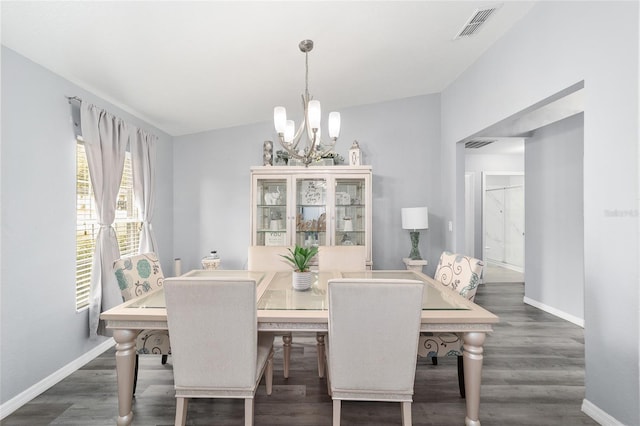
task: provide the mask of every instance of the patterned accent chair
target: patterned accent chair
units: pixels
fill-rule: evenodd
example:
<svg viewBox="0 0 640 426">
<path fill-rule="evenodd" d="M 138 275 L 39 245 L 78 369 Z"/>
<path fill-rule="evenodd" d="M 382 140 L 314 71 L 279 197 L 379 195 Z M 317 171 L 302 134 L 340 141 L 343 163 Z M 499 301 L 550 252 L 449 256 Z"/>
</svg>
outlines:
<svg viewBox="0 0 640 426">
<path fill-rule="evenodd" d="M 482 261 L 471 257 L 444 251 L 441 256 L 435 274 L 434 279 L 452 291 L 457 293 L 473 302 L 475 297 L 484 265 Z M 464 381 L 463 359 L 462 355 L 463 349 L 462 333 L 436 333 L 424 332 L 419 335 L 418 356 L 432 358 L 432 363 L 436 366 L 438 357 L 449 356 L 456 356 L 458 367 L 458 379 L 461 398 L 465 398 Z"/>
<path fill-rule="evenodd" d="M 163 287 L 164 279 L 160 263 L 155 253 L 147 253 L 133 256 L 125 257 L 115 261 L 113 267 L 122 296 L 124 301 L 141 296 L 153 290 Z M 135 395 L 138 369 L 138 354 L 153 354 L 162 355 L 161 362 L 166 365 L 167 357 L 171 352 L 168 330 L 141 330 L 136 339 L 136 356 L 133 391 Z"/>
</svg>

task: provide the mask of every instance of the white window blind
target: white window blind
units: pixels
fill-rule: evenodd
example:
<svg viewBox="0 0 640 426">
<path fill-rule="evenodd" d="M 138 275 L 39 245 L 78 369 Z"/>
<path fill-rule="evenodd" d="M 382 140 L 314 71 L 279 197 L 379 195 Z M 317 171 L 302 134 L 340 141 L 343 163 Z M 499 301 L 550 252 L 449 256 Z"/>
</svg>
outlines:
<svg viewBox="0 0 640 426">
<path fill-rule="evenodd" d="M 90 179 L 84 144 L 82 140 L 78 137 L 76 153 L 77 173 L 77 199 L 76 204 L 77 212 L 76 255 L 76 309 L 80 310 L 88 306 L 92 265 L 96 239 L 99 227 Z M 134 204 L 131 155 L 127 151 L 122 179 L 118 196 L 114 226 L 118 240 L 121 256 L 137 254 L 139 243 L 139 236 L 141 224 L 138 219 L 138 212 Z"/>
</svg>

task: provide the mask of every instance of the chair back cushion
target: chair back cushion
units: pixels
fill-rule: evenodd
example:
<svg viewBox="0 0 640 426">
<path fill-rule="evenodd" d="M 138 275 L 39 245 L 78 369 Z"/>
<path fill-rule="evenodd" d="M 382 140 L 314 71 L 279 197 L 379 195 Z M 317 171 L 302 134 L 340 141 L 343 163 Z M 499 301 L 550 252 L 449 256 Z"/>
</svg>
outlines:
<svg viewBox="0 0 640 426">
<path fill-rule="evenodd" d="M 363 391 L 412 395 L 416 368 L 417 347 L 420 325 L 424 285 L 421 281 L 407 280 L 360 279 L 335 279 L 328 282 L 329 302 L 329 327 L 328 331 L 329 375 L 333 391 Z"/>
<path fill-rule="evenodd" d="M 289 255 L 288 247 L 280 246 L 249 246 L 248 253 L 248 270 L 253 271 L 285 271 L 292 270 L 292 266 L 280 255 Z"/>
<path fill-rule="evenodd" d="M 122 296 L 124 301 L 126 301 L 163 286 L 164 278 L 160 263 L 155 253 L 145 253 L 139 255 L 124 257 L 115 261 L 113 267 Z"/>
<path fill-rule="evenodd" d="M 441 256 L 435 274 L 434 279 L 438 281 L 448 288 L 473 301 L 479 284 L 484 262 L 471 257 L 444 251 Z"/>
<path fill-rule="evenodd" d="M 366 255 L 365 246 L 320 246 L 318 254 L 318 269 L 322 271 L 364 271 L 366 268 Z"/>
<path fill-rule="evenodd" d="M 218 280 L 201 277 L 177 277 L 165 279 L 165 293 L 168 323 L 172 352 L 174 380 L 175 387 L 231 389 L 252 389 L 256 383 L 257 337 L 256 283 L 252 280 Z"/>
</svg>

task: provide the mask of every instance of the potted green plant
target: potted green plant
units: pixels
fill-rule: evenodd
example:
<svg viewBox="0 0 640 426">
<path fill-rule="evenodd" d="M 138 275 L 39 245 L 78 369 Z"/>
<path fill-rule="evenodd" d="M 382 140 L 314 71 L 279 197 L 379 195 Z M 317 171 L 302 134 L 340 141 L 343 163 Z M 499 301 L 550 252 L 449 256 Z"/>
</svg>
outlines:
<svg viewBox="0 0 640 426">
<path fill-rule="evenodd" d="M 308 268 L 311 260 L 318 252 L 318 248 L 314 246 L 307 248 L 296 245 L 294 249 L 288 248 L 289 255 L 284 254 L 280 255 L 289 262 L 294 267 L 292 283 L 295 290 L 305 290 L 310 288 L 312 283 L 312 275 Z"/>
</svg>

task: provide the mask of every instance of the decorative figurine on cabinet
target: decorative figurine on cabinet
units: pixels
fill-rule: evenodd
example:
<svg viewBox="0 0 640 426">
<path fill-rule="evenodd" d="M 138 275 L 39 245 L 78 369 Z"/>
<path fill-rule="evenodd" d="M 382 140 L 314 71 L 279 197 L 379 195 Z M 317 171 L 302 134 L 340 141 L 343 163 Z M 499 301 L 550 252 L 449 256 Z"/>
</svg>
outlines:
<svg viewBox="0 0 640 426">
<path fill-rule="evenodd" d="M 355 139 L 349 151 L 349 165 L 352 166 L 358 166 L 362 165 L 361 151 L 358 143 Z"/>
<path fill-rule="evenodd" d="M 273 165 L 273 142 L 271 141 L 264 141 L 263 146 L 263 165 L 265 166 L 269 166 Z"/>
</svg>

